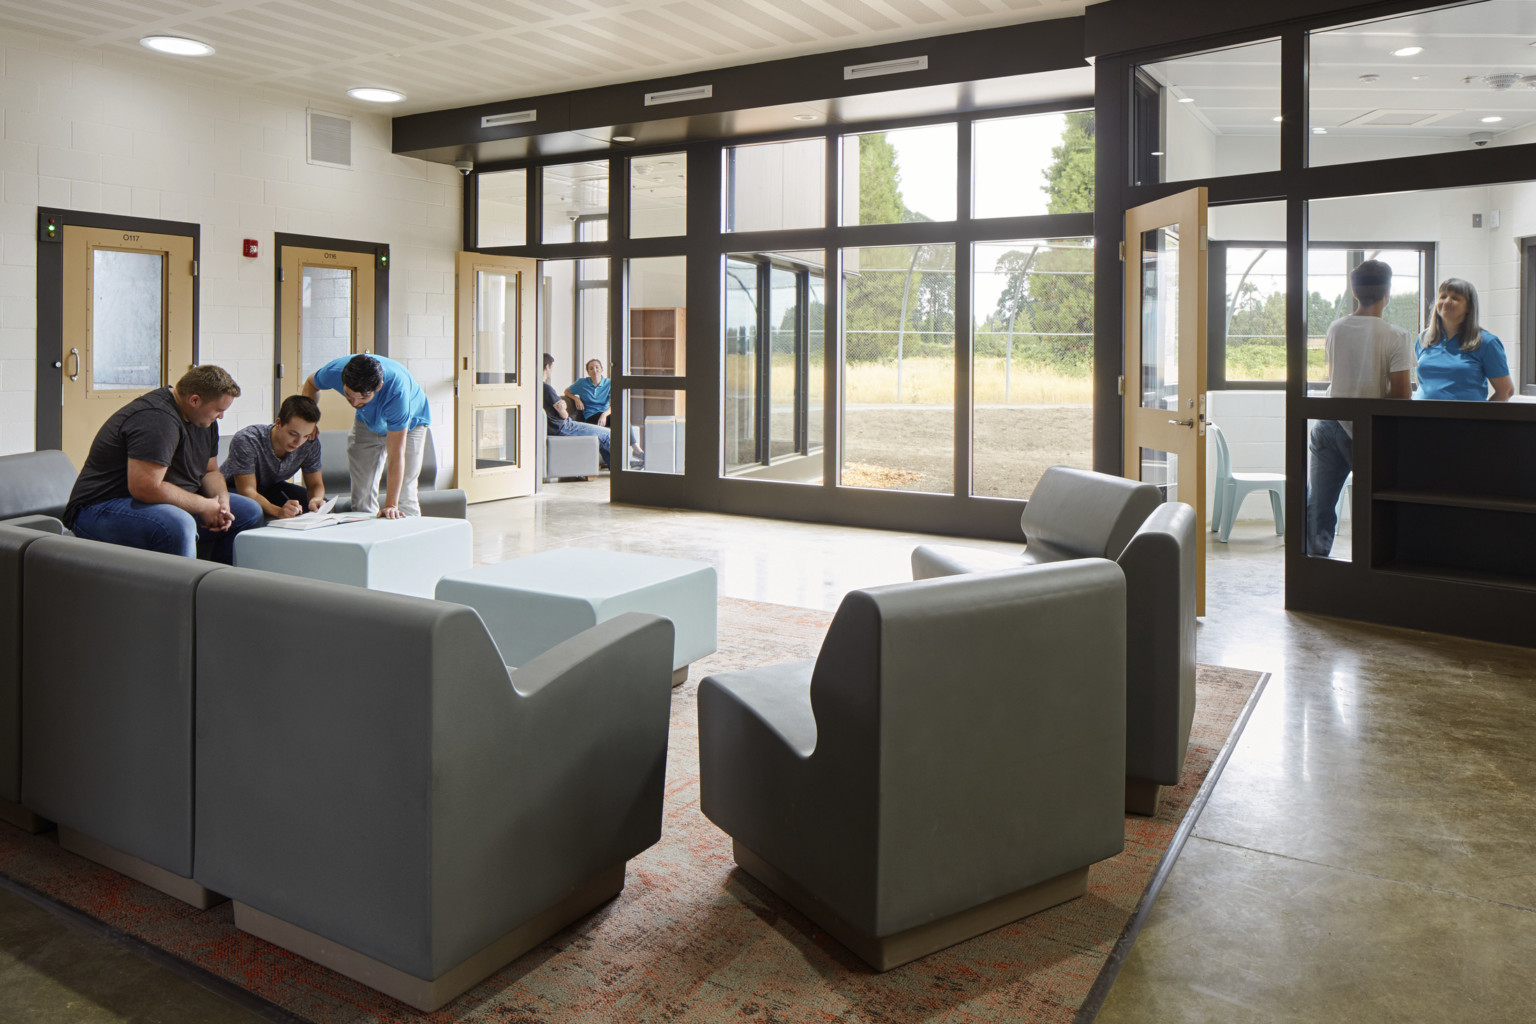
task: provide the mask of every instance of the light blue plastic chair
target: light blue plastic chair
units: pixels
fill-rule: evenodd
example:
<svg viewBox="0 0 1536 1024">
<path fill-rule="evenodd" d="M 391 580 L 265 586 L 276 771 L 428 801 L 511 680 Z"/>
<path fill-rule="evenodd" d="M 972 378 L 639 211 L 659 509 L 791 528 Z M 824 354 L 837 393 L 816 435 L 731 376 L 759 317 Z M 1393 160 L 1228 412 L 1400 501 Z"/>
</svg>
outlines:
<svg viewBox="0 0 1536 1024">
<path fill-rule="evenodd" d="M 1223 543 L 1228 542 L 1237 513 L 1245 497 L 1253 492 L 1269 491 L 1276 532 L 1279 536 L 1284 534 L 1284 516 L 1285 480 L 1284 473 L 1236 473 L 1232 471 L 1229 447 L 1221 429 L 1213 423 L 1207 427 L 1215 438 L 1217 450 L 1217 465 L 1215 483 L 1216 510 L 1211 519 L 1211 530 L 1218 532 L 1218 539 Z"/>
</svg>

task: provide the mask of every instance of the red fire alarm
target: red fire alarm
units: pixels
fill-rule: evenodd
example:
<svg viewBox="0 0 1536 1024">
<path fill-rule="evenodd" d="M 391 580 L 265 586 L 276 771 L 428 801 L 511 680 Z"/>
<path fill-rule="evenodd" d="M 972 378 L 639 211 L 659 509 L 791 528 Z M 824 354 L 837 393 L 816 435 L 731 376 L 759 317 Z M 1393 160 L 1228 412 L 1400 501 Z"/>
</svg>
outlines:
<svg viewBox="0 0 1536 1024">
<path fill-rule="evenodd" d="M 258 243 L 256 239 L 250 239 L 248 238 L 243 240 L 243 256 L 253 258 L 258 256 Z"/>
</svg>

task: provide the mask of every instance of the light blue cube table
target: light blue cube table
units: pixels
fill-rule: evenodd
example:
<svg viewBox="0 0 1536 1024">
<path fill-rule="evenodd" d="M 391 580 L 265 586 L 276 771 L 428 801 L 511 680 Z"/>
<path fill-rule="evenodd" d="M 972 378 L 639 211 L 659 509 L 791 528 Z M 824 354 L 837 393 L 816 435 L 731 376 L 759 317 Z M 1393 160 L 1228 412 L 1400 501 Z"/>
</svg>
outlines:
<svg viewBox="0 0 1536 1024">
<path fill-rule="evenodd" d="M 472 528 L 467 520 L 410 516 L 401 520 L 376 519 L 332 525 L 305 531 L 268 527 L 246 531 L 235 538 L 235 565 L 365 588 L 430 598 L 438 581 L 444 574 L 462 572 L 472 566 Z"/>
<path fill-rule="evenodd" d="M 567 547 L 444 575 L 436 586 L 436 599 L 475 607 L 498 646 L 504 663 L 514 668 L 602 621 L 631 611 L 655 614 L 672 620 L 675 632 L 673 686 L 686 680 L 689 664 L 717 650 L 717 579 L 715 569 L 706 563 L 616 551 Z"/>
</svg>

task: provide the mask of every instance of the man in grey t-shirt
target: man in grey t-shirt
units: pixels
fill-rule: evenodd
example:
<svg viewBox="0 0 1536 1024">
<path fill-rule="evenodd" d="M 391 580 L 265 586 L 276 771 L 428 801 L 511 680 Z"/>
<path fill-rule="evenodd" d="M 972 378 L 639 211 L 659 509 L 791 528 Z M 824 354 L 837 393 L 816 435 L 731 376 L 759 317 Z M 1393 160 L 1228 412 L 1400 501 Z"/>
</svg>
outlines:
<svg viewBox="0 0 1536 1024">
<path fill-rule="evenodd" d="M 320 443 L 318 436 L 319 407 L 314 400 L 302 395 L 293 395 L 283 400 L 276 423 L 249 425 L 234 434 L 226 457 L 220 468 L 231 490 L 255 501 L 267 518 L 287 518 L 318 509 L 324 501 Z M 301 470 L 303 474 L 304 487 L 288 481 Z"/>
<path fill-rule="evenodd" d="M 1408 333 L 1382 319 L 1389 298 L 1392 272 L 1390 265 L 1380 260 L 1363 261 L 1350 274 L 1350 286 L 1358 307 L 1352 315 L 1335 320 L 1328 329 L 1325 343 L 1331 383 L 1328 396 L 1342 398 L 1409 398 L 1413 353 Z M 1310 460 L 1306 504 L 1306 554 L 1326 558 L 1331 552 L 1337 524 L 1336 507 L 1344 482 L 1352 470 L 1352 425 L 1330 419 L 1316 421 L 1309 435 Z"/>
</svg>

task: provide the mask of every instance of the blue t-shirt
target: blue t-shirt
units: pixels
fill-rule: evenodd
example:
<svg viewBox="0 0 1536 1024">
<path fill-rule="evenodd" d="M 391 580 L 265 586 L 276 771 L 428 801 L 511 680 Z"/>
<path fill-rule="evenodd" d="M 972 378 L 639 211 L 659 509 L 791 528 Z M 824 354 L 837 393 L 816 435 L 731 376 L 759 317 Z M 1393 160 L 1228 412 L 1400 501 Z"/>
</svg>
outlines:
<svg viewBox="0 0 1536 1024">
<path fill-rule="evenodd" d="M 1460 349 L 1460 335 L 1426 347 L 1420 338 L 1414 345 L 1418 363 L 1418 387 L 1414 399 L 1483 401 L 1488 399 L 1489 380 L 1510 375 L 1508 362 L 1501 340 L 1482 329 L 1480 346 L 1469 352 Z"/>
<path fill-rule="evenodd" d="M 431 420 L 429 403 L 421 386 L 403 365 L 386 357 L 373 355 L 381 365 L 383 380 L 373 399 L 355 413 L 355 419 L 377 435 L 399 430 L 409 430 L 419 426 L 430 425 Z M 343 393 L 341 371 L 353 356 L 343 356 L 329 362 L 313 373 L 316 387 Z"/>
<path fill-rule="evenodd" d="M 612 380 L 606 377 L 600 382 L 594 385 L 589 375 L 579 378 L 567 388 L 568 392 L 581 399 L 585 409 L 580 411 L 570 410 L 572 414 L 586 420 L 595 420 L 609 405 Z"/>
</svg>

